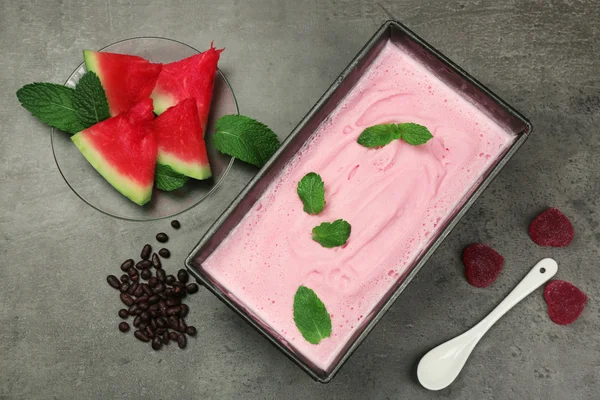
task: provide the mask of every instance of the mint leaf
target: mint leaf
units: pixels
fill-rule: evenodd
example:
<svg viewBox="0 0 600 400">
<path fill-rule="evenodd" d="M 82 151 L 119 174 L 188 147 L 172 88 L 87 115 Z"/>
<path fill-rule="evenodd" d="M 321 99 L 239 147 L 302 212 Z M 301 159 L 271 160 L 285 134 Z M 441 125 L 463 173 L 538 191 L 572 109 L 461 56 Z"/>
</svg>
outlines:
<svg viewBox="0 0 600 400">
<path fill-rule="evenodd" d="M 93 72 L 86 72 L 80 79 L 75 88 L 74 99 L 74 103 L 79 120 L 87 128 L 110 117 L 108 104 L 105 92 L 97 75 Z"/>
<path fill-rule="evenodd" d="M 158 164 L 157 163 L 155 173 L 155 181 L 157 189 L 164 191 L 172 191 L 181 188 L 189 179 L 189 177 L 180 174 L 176 172 L 170 167 L 166 165 Z"/>
<path fill-rule="evenodd" d="M 397 125 L 398 129 L 401 133 L 401 138 L 407 143 L 411 145 L 420 145 L 425 143 L 430 140 L 433 136 L 429 130 L 424 126 L 414 123 L 402 123 Z"/>
<path fill-rule="evenodd" d="M 22 106 L 42 122 L 65 132 L 73 134 L 85 129 L 85 126 L 79 121 L 74 103 L 75 89 L 58 84 L 48 83 L 34 83 L 25 85 L 17 91 L 16 95 Z"/>
<path fill-rule="evenodd" d="M 312 229 L 312 239 L 320 244 L 324 247 L 329 248 L 337 247 L 346 244 L 351 232 L 351 227 L 349 223 L 341 218 L 331 223 L 324 223 Z"/>
<path fill-rule="evenodd" d="M 396 124 L 381 124 L 366 128 L 359 137 L 357 141 L 360 144 L 366 147 L 371 148 L 382 147 L 390 143 L 394 140 L 401 138 L 401 134 Z"/>
<path fill-rule="evenodd" d="M 324 183 L 320 175 L 313 172 L 310 172 L 299 181 L 297 188 L 297 192 L 304 205 L 304 211 L 309 214 L 315 215 L 320 213 L 323 209 L 325 204 Z"/>
<path fill-rule="evenodd" d="M 300 286 L 295 295 L 293 309 L 294 321 L 298 329 L 304 338 L 312 344 L 317 344 L 323 339 L 330 336 L 332 328 L 330 316 L 323 303 L 318 297 L 314 291 L 304 286 Z"/>
<path fill-rule="evenodd" d="M 251 118 L 239 115 L 227 115 L 220 118 L 216 123 L 215 132 L 212 139 L 214 147 L 220 152 L 236 158 L 247 163 L 260 167 L 264 165 L 280 146 L 280 143 L 277 137 L 269 127 Z"/>
</svg>

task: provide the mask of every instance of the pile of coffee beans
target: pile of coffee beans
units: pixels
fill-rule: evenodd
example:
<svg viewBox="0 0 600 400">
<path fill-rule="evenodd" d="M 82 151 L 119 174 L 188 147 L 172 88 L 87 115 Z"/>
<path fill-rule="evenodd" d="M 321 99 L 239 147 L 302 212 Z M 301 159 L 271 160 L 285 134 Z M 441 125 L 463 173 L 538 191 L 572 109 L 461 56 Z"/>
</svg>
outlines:
<svg viewBox="0 0 600 400">
<path fill-rule="evenodd" d="M 152 247 L 149 243 L 142 247 L 140 255 L 141 260 L 136 263 L 132 258 L 123 262 L 120 268 L 124 273 L 119 279 L 114 275 L 108 275 L 107 280 L 108 284 L 121 292 L 120 299 L 127 307 L 118 311 L 119 318 L 126 319 L 133 317 L 134 337 L 143 342 L 151 342 L 151 346 L 155 351 L 174 341 L 182 349 L 187 346 L 187 335 L 194 336 L 198 330 L 193 326 L 188 326 L 184 320 L 190 309 L 183 301 L 187 295 L 197 293 L 200 287 L 195 283 L 188 283 L 190 277 L 186 269 L 180 269 L 176 277 L 172 275 L 167 275 L 162 265 L 161 258 L 170 258 L 170 251 L 165 248 L 159 250 L 158 255 L 152 252 Z M 167 243 L 170 237 L 162 232 L 156 235 L 156 239 L 161 243 Z M 128 332 L 131 328 L 128 322 L 119 322 L 118 329 L 122 332 Z M 175 229 L 179 229 L 181 224 L 177 221 L 172 221 L 171 226 Z"/>
</svg>

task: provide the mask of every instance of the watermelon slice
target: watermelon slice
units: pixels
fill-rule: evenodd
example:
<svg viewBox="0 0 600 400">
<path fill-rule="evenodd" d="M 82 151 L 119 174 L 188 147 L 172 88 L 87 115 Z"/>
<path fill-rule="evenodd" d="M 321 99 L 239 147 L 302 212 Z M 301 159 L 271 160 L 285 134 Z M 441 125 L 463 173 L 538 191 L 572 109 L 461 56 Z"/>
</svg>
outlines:
<svg viewBox="0 0 600 400">
<path fill-rule="evenodd" d="M 122 54 L 84 50 L 84 56 L 86 69 L 95 73 L 99 78 L 105 90 L 110 110 L 110 114 L 114 116 L 127 111 L 137 103 L 149 97 L 154 88 L 162 68 L 162 64 L 153 64 L 141 57 Z"/>
<path fill-rule="evenodd" d="M 157 152 L 157 145 L 152 126 L 152 121 L 154 117 L 152 100 L 149 98 L 136 105 L 127 112 L 105 120 L 72 136 L 72 140 L 92 166 L 116 189 L 135 203 L 142 205 L 151 200 Z"/>
<path fill-rule="evenodd" d="M 158 152 L 157 163 L 171 167 L 176 172 L 200 180 L 211 177 L 211 172 L 205 142 L 203 138 L 203 129 L 200 123 L 195 99 L 189 98 L 168 109 L 154 120 L 154 129 L 158 145 Z"/>
<path fill-rule="evenodd" d="M 194 98 L 196 102 L 201 125 L 204 130 L 207 122 L 213 91 L 218 61 L 222 50 L 215 49 L 211 42 L 211 48 L 204 52 L 173 63 L 164 64 L 151 96 L 154 100 L 154 110 L 156 114 L 161 114 L 167 109 L 188 98 Z"/>
</svg>

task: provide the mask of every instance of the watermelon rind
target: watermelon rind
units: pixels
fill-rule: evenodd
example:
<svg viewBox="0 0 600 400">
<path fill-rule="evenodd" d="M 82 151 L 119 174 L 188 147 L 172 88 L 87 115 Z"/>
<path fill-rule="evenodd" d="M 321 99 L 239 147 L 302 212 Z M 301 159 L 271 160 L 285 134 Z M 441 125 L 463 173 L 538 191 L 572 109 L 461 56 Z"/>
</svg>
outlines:
<svg viewBox="0 0 600 400">
<path fill-rule="evenodd" d="M 139 205 L 143 205 L 147 203 L 151 200 L 152 192 L 152 184 L 147 186 L 143 186 L 129 178 L 110 165 L 108 161 L 96 150 L 92 144 L 87 141 L 82 131 L 72 136 L 71 138 L 73 142 L 87 160 L 115 189 L 135 203 Z"/>
<path fill-rule="evenodd" d="M 155 89 L 150 97 L 153 99 L 154 105 L 154 111 L 157 115 L 161 114 L 169 108 L 176 105 L 176 101 L 170 94 L 162 92 L 156 89 Z"/>
<path fill-rule="evenodd" d="M 157 164 L 166 165 L 172 168 L 176 172 L 198 180 L 203 180 L 211 177 L 212 175 L 210 165 L 201 165 L 196 162 L 186 162 L 174 155 L 167 153 L 164 151 L 159 151 L 157 159 Z"/>
</svg>

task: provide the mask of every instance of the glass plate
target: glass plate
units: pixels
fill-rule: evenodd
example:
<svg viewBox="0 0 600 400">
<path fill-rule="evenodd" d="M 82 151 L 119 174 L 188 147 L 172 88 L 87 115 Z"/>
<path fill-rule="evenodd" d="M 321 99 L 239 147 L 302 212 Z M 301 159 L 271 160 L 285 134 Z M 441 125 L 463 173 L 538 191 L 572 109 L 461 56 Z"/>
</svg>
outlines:
<svg viewBox="0 0 600 400">
<path fill-rule="evenodd" d="M 220 69 L 216 77 L 213 98 L 205 137 L 213 178 L 201 181 L 191 179 L 180 189 L 170 192 L 164 192 L 154 189 L 151 202 L 143 206 L 138 206 L 116 190 L 90 165 L 70 139 L 70 135 L 52 128 L 51 139 L 52 149 L 57 166 L 66 183 L 78 197 L 97 210 L 113 217 L 126 220 L 141 221 L 168 218 L 188 210 L 202 202 L 223 182 L 235 159 L 217 152 L 212 144 L 212 137 L 215 121 L 223 115 L 239 113 L 238 105 L 231 87 Z M 195 48 L 174 40 L 155 37 L 142 37 L 123 40 L 105 47 L 100 51 L 137 55 L 154 62 L 166 63 L 176 61 L 200 53 Z M 83 62 L 69 77 L 65 84 L 73 87 L 86 71 Z"/>
</svg>

